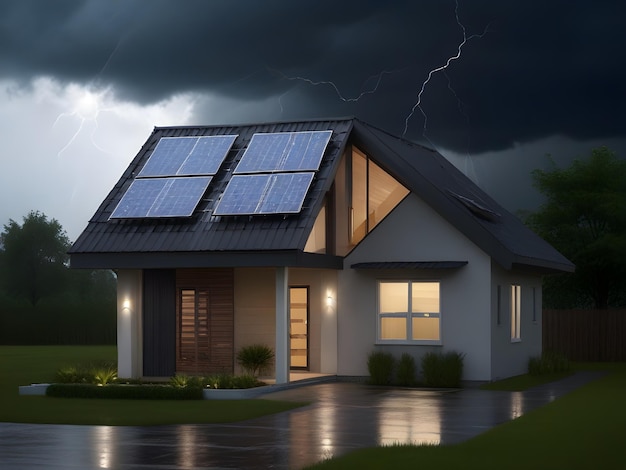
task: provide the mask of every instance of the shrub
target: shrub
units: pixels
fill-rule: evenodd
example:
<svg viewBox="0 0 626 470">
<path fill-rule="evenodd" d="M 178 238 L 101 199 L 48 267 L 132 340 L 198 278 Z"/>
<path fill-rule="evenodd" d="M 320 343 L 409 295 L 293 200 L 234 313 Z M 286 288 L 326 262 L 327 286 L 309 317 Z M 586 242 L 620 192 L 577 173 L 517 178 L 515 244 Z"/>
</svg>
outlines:
<svg viewBox="0 0 626 470">
<path fill-rule="evenodd" d="M 187 387 L 188 386 L 190 381 L 190 377 L 184 374 L 177 374 L 170 378 L 169 383 L 172 387 L 181 388 Z"/>
<path fill-rule="evenodd" d="M 256 377 L 260 373 L 266 371 L 271 365 L 274 358 L 274 352 L 270 347 L 260 344 L 254 344 L 248 346 L 242 347 L 237 354 L 237 362 L 251 375 Z"/>
<path fill-rule="evenodd" d="M 463 371 L 464 354 L 452 351 L 445 353 L 427 353 L 422 359 L 421 363 L 424 382 L 426 386 L 432 387 L 455 388 L 460 387 Z"/>
<path fill-rule="evenodd" d="M 54 381 L 58 383 L 90 384 L 103 385 L 116 381 L 117 377 L 117 368 L 114 363 L 106 362 L 97 362 L 88 364 L 64 366 L 57 371 L 55 375 Z"/>
<path fill-rule="evenodd" d="M 203 399 L 202 389 L 195 387 L 175 387 L 164 385 L 111 385 L 101 386 L 89 384 L 51 384 L 46 391 L 46 395 L 51 397 L 68 398 L 132 399 L 145 400 L 182 400 Z"/>
<path fill-rule="evenodd" d="M 380 351 L 373 351 L 368 358 L 367 365 L 370 376 L 370 383 L 374 385 L 387 385 L 391 383 L 393 375 L 395 363 L 395 359 L 391 353 Z"/>
<path fill-rule="evenodd" d="M 254 375 L 241 375 L 235 376 L 231 374 L 217 374 L 208 377 L 205 379 L 207 388 L 218 389 L 242 389 L 251 388 L 263 385 Z"/>
<path fill-rule="evenodd" d="M 89 379 L 85 371 L 76 366 L 65 366 L 56 371 L 54 381 L 60 383 L 87 383 Z"/>
<path fill-rule="evenodd" d="M 541 356 L 530 358 L 528 364 L 528 374 L 535 376 L 554 373 L 567 372 L 570 370 L 570 365 L 569 361 L 565 355 L 561 353 L 549 351 L 544 351 Z"/>
<path fill-rule="evenodd" d="M 411 386 L 415 385 L 416 381 L 416 367 L 415 360 L 412 356 L 407 353 L 403 353 L 398 364 L 397 373 L 397 384 L 403 386 Z"/>
<path fill-rule="evenodd" d="M 96 385 L 106 385 L 115 382 L 117 379 L 117 368 L 112 366 L 105 366 L 103 367 L 96 368 L 92 369 L 93 379 Z"/>
</svg>

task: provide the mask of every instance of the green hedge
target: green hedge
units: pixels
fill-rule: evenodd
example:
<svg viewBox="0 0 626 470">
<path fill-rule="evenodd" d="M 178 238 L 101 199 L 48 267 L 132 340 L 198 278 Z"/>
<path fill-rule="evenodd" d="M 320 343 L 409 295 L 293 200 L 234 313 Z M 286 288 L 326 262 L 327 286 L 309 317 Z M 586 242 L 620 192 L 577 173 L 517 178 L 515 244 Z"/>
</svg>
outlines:
<svg viewBox="0 0 626 470">
<path fill-rule="evenodd" d="M 47 388 L 46 395 L 50 397 L 73 398 L 127 399 L 150 400 L 199 400 L 203 399 L 203 393 L 201 388 L 195 387 L 175 387 L 164 385 L 110 385 L 102 386 L 87 384 L 52 384 Z"/>
</svg>

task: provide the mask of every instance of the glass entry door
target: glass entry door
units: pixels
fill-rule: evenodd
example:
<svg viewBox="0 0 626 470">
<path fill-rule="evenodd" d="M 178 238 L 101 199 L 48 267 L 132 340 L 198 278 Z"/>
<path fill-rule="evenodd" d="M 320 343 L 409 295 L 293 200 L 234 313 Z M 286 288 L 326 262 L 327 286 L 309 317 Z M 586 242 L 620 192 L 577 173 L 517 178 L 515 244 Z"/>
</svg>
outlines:
<svg viewBox="0 0 626 470">
<path fill-rule="evenodd" d="M 303 369 L 308 370 L 308 333 L 309 305 L 308 300 L 309 296 L 308 287 L 290 287 L 289 292 L 289 303 L 291 324 L 290 325 L 290 335 L 291 369 Z"/>
</svg>

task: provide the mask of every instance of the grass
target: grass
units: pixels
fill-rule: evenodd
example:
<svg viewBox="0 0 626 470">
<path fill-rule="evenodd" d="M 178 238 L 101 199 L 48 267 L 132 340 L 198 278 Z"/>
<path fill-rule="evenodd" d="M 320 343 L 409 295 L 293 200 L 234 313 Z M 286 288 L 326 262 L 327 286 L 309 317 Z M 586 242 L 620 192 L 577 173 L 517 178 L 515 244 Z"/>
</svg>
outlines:
<svg viewBox="0 0 626 470">
<path fill-rule="evenodd" d="M 529 374 L 526 374 L 512 377 L 495 382 L 484 384 L 480 388 L 484 390 L 503 391 L 522 391 L 540 385 L 562 379 L 571 375 L 575 372 L 573 371 L 566 372 L 538 375 L 534 376 Z"/>
<path fill-rule="evenodd" d="M 623 468 L 626 457 L 623 448 L 623 437 L 626 432 L 626 406 L 623 399 L 626 388 L 626 363 L 591 365 L 596 369 L 608 370 L 609 374 L 578 389 L 541 408 L 532 411 L 517 419 L 496 427 L 481 435 L 458 445 L 428 446 L 414 446 L 406 445 L 364 449 L 311 467 L 317 469 L 366 469 L 383 468 L 406 469 L 423 468 L 506 469 L 556 469 Z"/>
<path fill-rule="evenodd" d="M 148 425 L 234 422 L 292 409 L 304 405 L 299 403 L 259 399 L 247 400 L 158 401 L 54 398 L 38 396 L 19 396 L 18 386 L 52 381 L 57 370 L 62 367 L 73 364 L 116 360 L 116 346 L 0 346 L 0 422 L 121 425 Z"/>
</svg>

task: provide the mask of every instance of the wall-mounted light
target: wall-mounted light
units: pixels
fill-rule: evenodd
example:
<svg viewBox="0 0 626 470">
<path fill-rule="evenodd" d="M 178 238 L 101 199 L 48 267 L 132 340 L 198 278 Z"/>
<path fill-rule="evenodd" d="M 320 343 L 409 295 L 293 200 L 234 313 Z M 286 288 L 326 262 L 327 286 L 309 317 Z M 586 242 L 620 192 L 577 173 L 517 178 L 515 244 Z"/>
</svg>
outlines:
<svg viewBox="0 0 626 470">
<path fill-rule="evenodd" d="M 333 302 L 333 297 L 330 295 L 328 295 L 326 301 L 327 306 L 330 307 L 332 306 Z"/>
<path fill-rule="evenodd" d="M 130 310 L 131 303 L 129 299 L 125 299 L 122 304 L 122 310 Z"/>
</svg>

